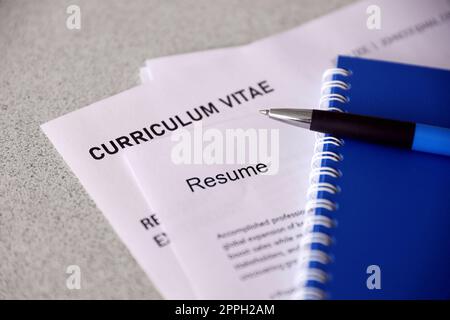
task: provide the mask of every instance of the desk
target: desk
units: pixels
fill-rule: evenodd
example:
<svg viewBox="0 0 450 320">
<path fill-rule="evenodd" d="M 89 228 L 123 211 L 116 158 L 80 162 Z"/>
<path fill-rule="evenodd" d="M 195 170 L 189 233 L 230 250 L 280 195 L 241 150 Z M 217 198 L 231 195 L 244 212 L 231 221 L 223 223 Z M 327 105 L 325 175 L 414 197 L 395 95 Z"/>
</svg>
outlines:
<svg viewBox="0 0 450 320">
<path fill-rule="evenodd" d="M 159 1 L 135 0 L 131 1 L 113 0 L 1 0 L 0 5 L 0 231 L 0 299 L 46 299 L 155 299 L 161 297 L 106 220 L 39 128 L 40 124 L 137 85 L 139 67 L 149 58 L 226 46 L 243 44 L 296 26 L 351 2 L 352 0 L 319 1 L 315 0 L 185 0 Z M 81 269 L 81 290 L 69 290 L 66 286 L 66 270 L 69 265 L 78 265 Z M 66 27 L 67 7 L 74 4 L 81 8 L 81 30 L 70 30 Z"/>
</svg>

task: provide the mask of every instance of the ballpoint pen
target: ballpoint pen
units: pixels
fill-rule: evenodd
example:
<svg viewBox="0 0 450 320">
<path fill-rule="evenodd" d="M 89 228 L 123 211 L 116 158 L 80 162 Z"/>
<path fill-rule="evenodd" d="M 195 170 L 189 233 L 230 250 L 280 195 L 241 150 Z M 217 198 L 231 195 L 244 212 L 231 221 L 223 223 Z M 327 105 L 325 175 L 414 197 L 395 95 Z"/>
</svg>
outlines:
<svg viewBox="0 0 450 320">
<path fill-rule="evenodd" d="M 311 109 L 293 109 L 284 108 L 280 109 L 272 109 L 260 110 L 260 113 L 269 117 L 286 123 L 318 132 L 326 133 L 338 137 L 355 139 L 419 151 L 450 156 L 450 129 L 446 128 L 411 122 L 380 118 L 361 115 L 330 111 Z"/>
</svg>

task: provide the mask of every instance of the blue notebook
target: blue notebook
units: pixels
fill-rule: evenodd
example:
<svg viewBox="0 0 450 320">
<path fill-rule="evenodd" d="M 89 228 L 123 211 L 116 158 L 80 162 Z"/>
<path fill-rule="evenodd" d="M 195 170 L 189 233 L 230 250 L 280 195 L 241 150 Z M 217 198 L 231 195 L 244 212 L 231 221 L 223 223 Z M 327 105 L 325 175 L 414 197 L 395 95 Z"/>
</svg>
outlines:
<svg viewBox="0 0 450 320">
<path fill-rule="evenodd" d="M 334 225 L 316 224 L 313 231 L 328 235 L 332 242 L 314 243 L 312 249 L 327 253 L 330 261 L 319 260 L 309 262 L 310 270 L 324 271 L 327 279 L 313 278 L 306 285 L 330 299 L 450 299 L 450 157 L 441 156 L 370 144 L 348 139 L 342 141 L 327 137 L 322 152 L 317 198 L 312 202 L 316 204 L 315 215 L 331 218 Z M 337 69 L 331 71 L 333 83 L 327 82 L 332 90 L 322 98 L 327 106 L 347 112 L 417 122 L 450 128 L 450 71 L 410 65 L 348 57 L 338 57 Z"/>
</svg>

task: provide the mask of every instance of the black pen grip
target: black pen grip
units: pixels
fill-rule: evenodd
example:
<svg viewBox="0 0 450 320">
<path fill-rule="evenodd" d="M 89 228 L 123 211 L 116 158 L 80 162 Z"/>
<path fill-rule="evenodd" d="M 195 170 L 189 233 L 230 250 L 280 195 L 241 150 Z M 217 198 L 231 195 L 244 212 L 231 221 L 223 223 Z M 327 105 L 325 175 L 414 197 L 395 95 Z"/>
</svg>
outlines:
<svg viewBox="0 0 450 320">
<path fill-rule="evenodd" d="M 415 123 L 395 120 L 385 119 L 339 112 L 335 112 L 320 110 L 313 110 L 310 130 L 326 133 L 343 138 L 350 138 L 363 140 L 374 143 L 386 144 L 398 147 L 411 148 L 413 142 L 415 129 Z"/>
</svg>

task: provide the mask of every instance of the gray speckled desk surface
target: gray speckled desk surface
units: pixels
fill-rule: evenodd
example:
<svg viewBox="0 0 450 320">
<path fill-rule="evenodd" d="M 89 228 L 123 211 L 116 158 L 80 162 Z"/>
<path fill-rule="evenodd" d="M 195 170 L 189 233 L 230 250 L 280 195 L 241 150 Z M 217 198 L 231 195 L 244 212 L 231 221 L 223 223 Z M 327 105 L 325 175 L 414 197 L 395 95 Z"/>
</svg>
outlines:
<svg viewBox="0 0 450 320">
<path fill-rule="evenodd" d="M 148 58 L 246 43 L 293 27 L 347 4 L 353 0 L 252 0 L 151 0 L 68 0 L 0 0 L 0 279 L 0 299 L 152 299 L 160 296 L 105 219 L 39 128 L 42 123 L 129 88 L 138 83 L 138 69 Z M 68 290 L 66 286 L 66 267 L 72 264 L 80 265 L 82 273 L 80 290 Z M 66 25 L 66 9 L 71 3 L 81 7 L 81 30 L 67 30 Z"/>
</svg>

